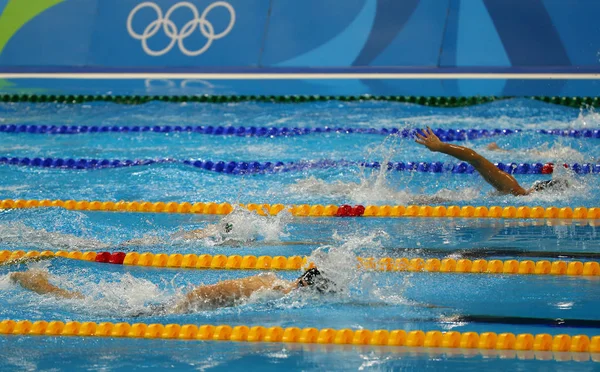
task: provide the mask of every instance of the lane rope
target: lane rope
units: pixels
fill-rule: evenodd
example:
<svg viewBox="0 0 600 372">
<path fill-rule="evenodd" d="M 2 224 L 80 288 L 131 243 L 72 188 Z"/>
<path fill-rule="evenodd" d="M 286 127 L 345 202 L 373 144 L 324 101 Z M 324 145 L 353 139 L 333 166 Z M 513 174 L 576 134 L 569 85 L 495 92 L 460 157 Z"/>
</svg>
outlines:
<svg viewBox="0 0 600 372">
<path fill-rule="evenodd" d="M 110 322 L 46 321 L 15 320 L 7 319 L 0 322 L 0 335 L 105 337 L 201 340 L 247 342 L 275 342 L 309 344 L 361 345 L 425 348 L 435 348 L 530 351 L 585 353 L 600 353 L 600 336 L 558 334 L 553 336 L 549 334 L 522 334 L 485 332 L 481 333 L 471 332 L 406 330 L 385 330 L 316 328 L 247 326 L 176 324 L 114 323 Z"/>
<path fill-rule="evenodd" d="M 417 129 L 387 128 L 376 129 L 372 128 L 332 127 L 260 127 L 252 126 L 248 127 L 222 126 L 172 126 L 168 125 L 162 126 L 80 126 L 74 125 L 70 126 L 46 125 L 28 125 L 2 124 L 0 128 L 0 132 L 11 133 L 54 134 L 109 133 L 160 133 L 183 132 L 224 136 L 259 137 L 286 137 L 319 133 L 327 133 L 395 135 L 402 138 L 413 138 Z M 523 131 L 519 129 L 444 129 L 438 128 L 433 131 L 444 141 L 459 141 L 517 133 Z M 586 132 L 587 137 L 593 137 L 597 134 L 600 139 L 600 130 L 596 133 L 590 129 L 590 133 Z"/>
<path fill-rule="evenodd" d="M 122 104 L 141 104 L 155 101 L 176 103 L 189 102 L 221 103 L 244 102 L 296 103 L 334 101 L 350 102 L 359 101 L 381 101 L 411 103 L 427 106 L 444 107 L 461 107 L 482 104 L 502 100 L 514 98 L 509 96 L 502 97 L 486 96 L 453 97 L 435 96 L 391 96 L 369 95 L 339 95 L 335 96 L 313 95 L 187 95 L 160 96 L 140 95 L 58 95 L 36 94 L 5 94 L 0 96 L 0 101 L 5 102 L 58 103 L 75 104 L 98 101 Z M 577 108 L 584 107 L 600 107 L 600 97 L 570 97 L 548 96 L 531 96 L 523 98 Z"/>
<path fill-rule="evenodd" d="M 234 255 L 228 256 L 224 255 L 165 253 L 112 252 L 74 251 L 11 251 L 0 251 L 0 263 L 17 263 L 23 259 L 29 259 L 59 257 L 76 260 L 123 265 L 151 267 L 197 269 L 258 270 L 297 270 L 313 267 L 314 263 L 305 256 L 274 256 Z M 456 259 L 390 258 L 357 257 L 357 269 L 390 272 L 421 272 L 454 273 L 503 274 L 540 275 L 600 276 L 600 263 L 593 261 L 571 261 L 557 260 L 553 261 L 543 260 L 538 261 L 526 260 L 519 261 L 515 260 Z"/>
<path fill-rule="evenodd" d="M 239 204 L 239 206 L 260 215 L 276 215 L 285 209 L 294 216 L 301 217 L 424 217 L 451 218 L 510 218 L 547 219 L 582 219 L 593 220 L 600 219 L 600 207 L 572 207 L 510 206 L 463 206 L 395 205 L 370 206 L 354 205 L 309 205 L 257 204 Z M 199 202 L 195 203 L 184 202 L 180 203 L 176 202 L 121 201 L 115 202 L 110 201 L 62 200 L 41 200 L 5 199 L 0 201 L 0 209 L 21 209 L 47 207 L 58 207 L 71 210 L 136 212 L 167 213 L 183 213 L 221 215 L 230 214 L 233 210 L 233 206 L 228 203 Z"/>
<path fill-rule="evenodd" d="M 454 163 L 434 162 L 390 162 L 386 163 L 339 160 L 325 160 L 310 161 L 302 160 L 293 162 L 271 161 L 262 162 L 254 161 L 230 161 L 191 159 L 183 160 L 170 158 L 125 160 L 113 159 L 89 159 L 22 157 L 0 157 L 0 164 L 36 167 L 83 170 L 88 169 L 100 169 L 150 165 L 155 164 L 182 164 L 213 172 L 237 175 L 301 171 L 312 169 L 325 169 L 355 166 L 378 169 L 386 166 L 388 171 L 412 171 L 428 173 L 443 173 L 472 174 L 476 171 L 473 166 L 465 162 Z M 506 163 L 500 162 L 494 164 L 499 169 L 510 174 L 552 174 L 555 167 L 554 163 Z M 600 174 L 600 164 L 583 163 L 585 164 L 574 163 L 561 165 L 579 174 Z"/>
<path fill-rule="evenodd" d="M 106 126 L 50 125 L 2 124 L 0 128 L 0 132 L 9 133 L 48 134 L 54 135 L 59 134 L 102 133 L 177 133 L 181 132 L 212 135 L 250 137 L 288 137 L 320 133 L 395 135 L 402 138 L 413 138 L 418 129 L 384 128 L 337 127 L 260 127 L 252 126 L 248 127 L 242 126 L 238 127 L 232 126 L 173 126 L 168 125 L 160 126 Z M 432 130 L 443 141 L 463 141 L 519 133 L 534 133 L 556 135 L 577 138 L 600 138 L 600 129 L 539 129 L 535 130 L 519 129 L 447 129 L 438 128 Z"/>
</svg>

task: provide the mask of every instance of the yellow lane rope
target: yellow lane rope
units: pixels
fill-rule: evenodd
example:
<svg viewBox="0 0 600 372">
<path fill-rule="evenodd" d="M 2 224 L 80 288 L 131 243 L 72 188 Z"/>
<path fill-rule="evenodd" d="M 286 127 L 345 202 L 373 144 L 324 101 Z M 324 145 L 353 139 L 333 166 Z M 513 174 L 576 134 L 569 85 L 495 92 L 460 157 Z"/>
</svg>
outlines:
<svg viewBox="0 0 600 372">
<path fill-rule="evenodd" d="M 364 207 L 360 206 L 355 207 L 330 205 L 309 205 L 257 204 L 252 203 L 241 206 L 262 215 L 268 214 L 275 215 L 285 209 L 295 216 L 329 217 L 336 216 L 400 217 L 431 217 L 494 218 L 570 219 L 600 219 L 600 207 L 572 207 L 510 206 L 432 206 L 424 205 L 394 206 L 388 205 L 376 206 L 372 205 Z M 124 201 L 114 202 L 110 201 L 60 200 L 14 200 L 6 199 L 0 201 L 0 209 L 14 209 L 48 207 L 60 207 L 70 210 L 147 212 L 158 213 L 180 213 L 213 214 L 221 215 L 231 213 L 233 206 L 228 203 L 206 203 L 172 202 Z"/>
<path fill-rule="evenodd" d="M 22 258 L 59 257 L 71 259 L 137 266 L 196 269 L 289 270 L 297 270 L 313 266 L 308 257 L 296 256 L 272 256 L 234 255 L 228 256 L 224 255 L 194 254 L 167 253 L 110 252 L 50 251 L 11 251 L 5 250 L 0 252 L 0 263 L 18 262 Z M 569 261 L 557 260 L 553 261 L 543 260 L 538 261 L 526 260 L 489 260 L 479 259 L 475 260 L 446 258 L 441 260 L 436 258 L 427 259 L 419 258 L 369 258 L 359 257 L 357 265 L 359 269 L 393 272 L 424 272 L 457 273 L 502 274 L 592 276 L 600 276 L 600 263 L 595 261 Z"/>
<path fill-rule="evenodd" d="M 107 337 L 162 339 L 175 339 L 253 342 L 277 342 L 311 344 L 366 345 L 464 349 L 570 352 L 577 353 L 600 353 L 600 336 L 575 335 L 523 334 L 485 332 L 481 333 L 472 332 L 440 331 L 371 330 L 363 329 L 357 330 L 347 329 L 317 328 L 246 326 L 215 325 L 173 324 L 118 323 L 104 322 L 100 323 L 71 321 L 67 322 L 57 321 L 2 320 L 0 324 L 0 334 L 15 335 Z"/>
</svg>

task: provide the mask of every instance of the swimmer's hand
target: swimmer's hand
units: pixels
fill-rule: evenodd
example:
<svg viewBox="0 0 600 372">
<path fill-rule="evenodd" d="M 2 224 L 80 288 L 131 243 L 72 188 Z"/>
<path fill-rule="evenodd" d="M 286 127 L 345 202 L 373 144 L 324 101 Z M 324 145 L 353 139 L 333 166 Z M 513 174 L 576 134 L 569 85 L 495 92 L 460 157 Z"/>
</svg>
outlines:
<svg viewBox="0 0 600 372">
<path fill-rule="evenodd" d="M 442 149 L 445 144 L 437 137 L 429 127 L 427 127 L 427 130 L 421 130 L 425 134 L 421 134 L 418 130 L 415 135 L 418 138 L 414 141 L 417 143 L 426 146 L 430 150 L 434 152 L 438 152 Z"/>
</svg>

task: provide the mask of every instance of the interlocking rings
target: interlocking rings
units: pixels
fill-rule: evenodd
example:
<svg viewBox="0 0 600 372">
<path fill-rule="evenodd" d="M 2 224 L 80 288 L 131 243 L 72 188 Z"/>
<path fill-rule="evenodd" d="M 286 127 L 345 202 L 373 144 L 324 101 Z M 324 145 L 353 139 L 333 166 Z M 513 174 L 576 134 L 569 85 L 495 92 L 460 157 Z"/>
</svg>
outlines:
<svg viewBox="0 0 600 372">
<path fill-rule="evenodd" d="M 160 7 L 156 4 L 152 2 L 144 2 L 137 5 L 130 13 L 127 20 L 127 29 L 130 35 L 137 40 L 141 40 L 143 49 L 149 56 L 161 56 L 170 51 L 177 41 L 180 51 L 187 56 L 197 56 L 203 54 L 211 46 L 212 42 L 225 36 L 230 32 L 235 23 L 235 10 L 230 4 L 224 1 L 216 1 L 208 6 L 200 16 L 197 8 L 191 2 L 180 2 L 174 5 L 168 10 L 164 16 Z M 206 19 L 210 11 L 217 7 L 224 7 L 230 13 L 230 22 L 224 31 L 216 34 L 212 23 Z M 132 23 L 134 17 L 142 8 L 149 8 L 154 10 L 157 18 L 146 27 L 141 35 L 133 30 Z M 207 40 L 203 47 L 197 50 L 192 51 L 187 49 L 184 44 L 184 40 L 196 30 L 196 26 Z M 186 23 L 180 30 L 170 18 L 173 12 L 180 8 L 186 8 L 192 11 L 193 19 Z M 171 39 L 168 45 L 163 49 L 156 51 L 151 49 L 148 45 L 148 40 L 159 32 L 161 26 L 165 34 Z"/>
</svg>

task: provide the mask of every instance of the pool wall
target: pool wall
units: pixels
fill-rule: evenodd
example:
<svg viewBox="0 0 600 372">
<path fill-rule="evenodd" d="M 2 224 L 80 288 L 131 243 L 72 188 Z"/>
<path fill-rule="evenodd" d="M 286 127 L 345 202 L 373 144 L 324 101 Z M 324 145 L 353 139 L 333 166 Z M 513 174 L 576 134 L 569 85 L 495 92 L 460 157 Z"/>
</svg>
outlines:
<svg viewBox="0 0 600 372">
<path fill-rule="evenodd" d="M 381 94 L 461 96 L 466 95 L 595 95 L 600 67 L 597 42 L 600 31 L 595 15 L 600 14 L 600 3 L 590 0 L 569 1 L 547 0 L 508 1 L 504 0 L 415 0 L 395 1 L 373 0 L 307 0 L 302 2 L 245 0 L 216 1 L 209 4 L 198 1 L 185 2 L 124 0 L 32 1 L 7 0 L 0 2 L 0 87 L 1 93 L 70 93 L 91 94 L 111 92 L 115 94 Z M 59 74 L 71 74 L 92 79 L 86 87 Z M 115 81 L 112 73 L 135 75 L 138 81 Z M 43 72 L 52 75 L 52 81 L 39 80 Z"/>
</svg>

